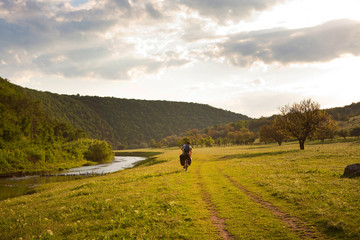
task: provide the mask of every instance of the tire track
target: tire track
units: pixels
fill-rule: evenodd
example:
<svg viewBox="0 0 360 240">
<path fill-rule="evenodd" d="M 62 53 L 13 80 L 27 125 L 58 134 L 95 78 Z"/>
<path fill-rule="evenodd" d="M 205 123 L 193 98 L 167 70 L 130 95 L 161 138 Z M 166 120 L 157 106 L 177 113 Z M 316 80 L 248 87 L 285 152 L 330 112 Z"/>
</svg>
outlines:
<svg viewBox="0 0 360 240">
<path fill-rule="evenodd" d="M 203 183 L 202 178 L 200 172 L 200 166 L 201 168 L 200 164 L 195 171 L 199 181 L 198 182 L 203 201 L 205 202 L 210 212 L 210 218 L 212 222 L 213 225 L 218 229 L 219 235 L 222 239 L 226 240 L 230 240 L 234 239 L 234 237 L 230 235 L 230 233 L 226 230 L 225 219 L 219 217 L 219 215 L 215 208 L 214 204 L 211 201 L 211 195 L 207 192 Z"/>
<path fill-rule="evenodd" d="M 240 183 L 224 173 L 221 169 L 219 169 L 220 173 L 225 177 L 237 188 L 244 193 L 253 201 L 259 204 L 270 211 L 275 215 L 302 239 L 329 239 L 324 236 L 318 232 L 317 232 L 315 228 L 311 228 L 308 223 L 281 210 L 270 202 L 266 201 L 259 196 L 255 193 L 250 191 L 244 186 L 240 184 Z"/>
</svg>

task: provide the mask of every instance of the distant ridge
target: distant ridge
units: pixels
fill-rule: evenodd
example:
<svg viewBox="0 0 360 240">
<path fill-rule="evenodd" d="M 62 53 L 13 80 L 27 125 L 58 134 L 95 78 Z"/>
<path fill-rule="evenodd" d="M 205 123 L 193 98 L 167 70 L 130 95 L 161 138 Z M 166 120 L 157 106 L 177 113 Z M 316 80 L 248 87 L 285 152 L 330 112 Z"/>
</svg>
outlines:
<svg viewBox="0 0 360 240">
<path fill-rule="evenodd" d="M 106 140 L 112 144 L 115 148 L 120 146 L 133 147 L 144 147 L 151 139 L 160 140 L 165 137 L 170 135 L 179 134 L 191 129 L 202 129 L 217 124 L 224 124 L 240 120 L 247 120 L 252 119 L 247 116 L 209 106 L 204 104 L 180 102 L 124 99 L 109 97 L 83 96 L 75 95 L 63 95 L 29 89 L 14 85 L 18 91 L 22 91 L 28 96 L 36 100 L 41 102 L 44 109 L 51 117 L 65 123 L 70 124 L 76 128 L 84 130 L 91 138 Z"/>
<path fill-rule="evenodd" d="M 333 117 L 335 120 L 342 121 L 346 121 L 350 119 L 348 118 L 354 117 L 360 115 L 360 102 L 356 102 L 358 103 L 353 103 L 349 105 L 347 105 L 343 107 L 338 107 L 326 109 Z"/>
</svg>

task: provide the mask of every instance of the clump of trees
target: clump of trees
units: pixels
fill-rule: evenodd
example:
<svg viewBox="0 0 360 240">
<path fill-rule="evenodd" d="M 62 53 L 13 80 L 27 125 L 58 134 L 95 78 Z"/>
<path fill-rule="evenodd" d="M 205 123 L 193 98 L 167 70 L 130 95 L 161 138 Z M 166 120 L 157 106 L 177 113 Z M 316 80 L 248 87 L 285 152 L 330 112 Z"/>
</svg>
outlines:
<svg viewBox="0 0 360 240">
<path fill-rule="evenodd" d="M 349 136 L 349 135 L 348 131 L 344 129 L 340 129 L 337 133 L 337 135 L 344 138 L 345 141 L 347 139 L 345 138 Z"/>
<path fill-rule="evenodd" d="M 279 128 L 279 126 L 273 123 L 274 124 L 271 124 L 263 125 L 259 130 L 260 141 L 263 142 L 267 143 L 275 141 L 277 142 L 279 146 L 281 146 L 283 141 L 287 139 L 288 139 L 287 134 L 282 130 L 284 129 Z"/>
<path fill-rule="evenodd" d="M 360 127 L 354 127 L 356 128 L 352 128 L 350 132 L 350 136 L 355 137 L 357 137 L 359 140 L 360 134 Z"/>
<path fill-rule="evenodd" d="M 180 146 L 186 142 L 190 141 L 192 145 L 202 147 L 210 147 L 215 145 L 219 146 L 236 145 L 242 145 L 253 144 L 256 138 L 257 138 L 257 134 L 249 130 L 248 126 L 249 122 L 244 120 L 239 121 L 226 124 L 222 125 L 218 124 L 211 127 L 206 128 L 202 130 L 194 129 L 187 131 L 183 136 L 179 136 L 173 135 L 165 138 L 159 142 L 152 140 L 150 144 L 151 147 L 157 147 L 166 146 L 170 147 L 175 146 Z"/>
<path fill-rule="evenodd" d="M 272 139 L 281 144 L 282 141 L 288 138 L 293 138 L 297 139 L 301 150 L 304 150 L 305 146 L 305 141 L 310 138 L 319 139 L 323 141 L 328 138 L 333 138 L 336 131 L 336 124 L 328 112 L 320 109 L 320 105 L 310 99 L 308 99 L 300 102 L 285 106 L 280 108 L 281 114 L 275 118 L 272 125 L 263 126 L 260 131 L 260 136 L 261 140 L 266 142 Z"/>
</svg>

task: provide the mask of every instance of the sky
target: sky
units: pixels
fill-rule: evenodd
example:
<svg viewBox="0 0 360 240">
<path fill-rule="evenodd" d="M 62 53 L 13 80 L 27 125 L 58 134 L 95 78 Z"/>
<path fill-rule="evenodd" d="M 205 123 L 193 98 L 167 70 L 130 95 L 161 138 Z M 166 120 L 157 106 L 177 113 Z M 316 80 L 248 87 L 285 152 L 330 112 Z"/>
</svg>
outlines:
<svg viewBox="0 0 360 240">
<path fill-rule="evenodd" d="M 325 108 L 344 106 L 360 100 L 360 0 L 354 0 L 68 0 L 0 0 L 0 76 L 24 87 L 61 94 L 74 94 L 136 99 L 178 101 L 202 103 L 256 118 L 278 114 L 280 107 L 310 98 Z"/>
</svg>

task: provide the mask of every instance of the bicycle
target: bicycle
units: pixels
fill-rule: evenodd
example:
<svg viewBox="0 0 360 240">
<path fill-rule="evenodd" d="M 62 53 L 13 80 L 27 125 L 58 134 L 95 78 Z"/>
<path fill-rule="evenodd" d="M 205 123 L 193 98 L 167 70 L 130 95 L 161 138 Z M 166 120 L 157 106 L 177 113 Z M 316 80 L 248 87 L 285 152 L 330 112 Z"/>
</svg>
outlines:
<svg viewBox="0 0 360 240">
<path fill-rule="evenodd" d="M 184 168 L 186 172 L 188 172 L 188 168 L 189 164 L 188 163 L 188 158 L 186 157 L 185 159 Z"/>
<path fill-rule="evenodd" d="M 188 155 L 185 155 L 184 168 L 186 172 L 188 172 L 188 168 L 190 165 L 189 160 L 190 162 L 190 155 L 186 154 Z"/>
</svg>

